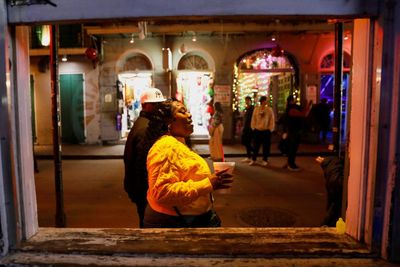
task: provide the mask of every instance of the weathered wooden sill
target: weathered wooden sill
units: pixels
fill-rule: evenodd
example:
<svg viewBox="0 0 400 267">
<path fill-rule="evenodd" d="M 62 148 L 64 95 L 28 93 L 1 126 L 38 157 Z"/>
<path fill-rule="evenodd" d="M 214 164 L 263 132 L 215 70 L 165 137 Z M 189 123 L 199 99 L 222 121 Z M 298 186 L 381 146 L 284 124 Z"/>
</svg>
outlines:
<svg viewBox="0 0 400 267">
<path fill-rule="evenodd" d="M 182 228 L 178 229 L 111 229 L 53 228 L 40 228 L 39 232 L 21 246 L 19 250 L 27 252 L 71 253 L 96 254 L 106 255 L 119 253 L 126 254 L 164 254 L 187 255 L 244 255 L 251 256 L 302 255 L 340 255 L 355 257 L 370 254 L 365 245 L 359 243 L 347 235 L 337 234 L 333 228 L 217 228 L 195 229 Z"/>
<path fill-rule="evenodd" d="M 176 259 L 180 260 L 189 259 L 198 263 L 198 260 L 216 261 L 221 260 L 237 260 L 241 259 L 250 264 L 249 259 L 259 261 L 263 259 L 275 260 L 279 258 L 282 260 L 324 258 L 350 259 L 374 261 L 372 255 L 364 244 L 360 244 L 349 236 L 337 234 L 333 228 L 218 228 L 196 229 L 98 229 L 64 228 L 40 228 L 38 233 L 19 247 L 14 255 L 13 263 L 18 262 L 17 258 L 30 258 L 36 264 L 43 263 L 44 259 L 50 260 L 56 257 L 67 259 L 76 257 L 97 259 L 101 257 L 103 264 L 106 258 L 112 257 L 114 262 L 122 257 L 126 259 L 145 260 L 153 259 L 153 265 L 155 259 Z M 147 265 L 142 262 L 143 266 L 154 266 Z"/>
</svg>

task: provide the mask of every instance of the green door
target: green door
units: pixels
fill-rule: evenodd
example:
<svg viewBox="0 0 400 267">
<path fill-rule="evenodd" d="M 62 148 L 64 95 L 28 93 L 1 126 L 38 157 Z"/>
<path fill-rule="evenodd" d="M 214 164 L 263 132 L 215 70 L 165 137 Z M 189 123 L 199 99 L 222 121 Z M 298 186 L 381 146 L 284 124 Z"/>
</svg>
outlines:
<svg viewBox="0 0 400 267">
<path fill-rule="evenodd" d="M 60 74 L 60 90 L 61 112 L 62 142 L 67 143 L 71 143 L 75 144 L 80 143 L 84 143 L 85 139 L 84 134 L 84 115 L 83 92 L 83 74 Z"/>
</svg>

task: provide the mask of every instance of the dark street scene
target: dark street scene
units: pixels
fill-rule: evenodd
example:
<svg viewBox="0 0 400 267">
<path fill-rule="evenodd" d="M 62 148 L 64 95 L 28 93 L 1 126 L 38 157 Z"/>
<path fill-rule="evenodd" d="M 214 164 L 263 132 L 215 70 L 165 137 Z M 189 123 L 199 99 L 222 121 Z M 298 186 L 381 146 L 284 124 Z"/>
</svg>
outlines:
<svg viewBox="0 0 400 267">
<path fill-rule="evenodd" d="M 315 148 L 306 146 L 300 149 L 309 149 L 308 156 L 299 157 L 299 164 L 305 169 L 300 172 L 291 172 L 284 168 L 285 158 L 279 155 L 271 158 L 269 167 L 258 166 L 254 167 L 242 162 L 243 150 L 240 145 L 226 146 L 225 151 L 232 156 L 225 160 L 236 162 L 234 183 L 229 192 L 215 192 L 215 208 L 219 213 L 224 227 L 320 227 L 326 214 L 326 195 L 325 182 L 322 169 L 316 161 L 311 149 Z M 138 227 L 138 218 L 134 206 L 129 199 L 123 188 L 122 180 L 123 174 L 123 163 L 121 159 L 93 159 L 94 152 L 98 157 L 115 156 L 121 156 L 123 145 L 87 147 L 83 153 L 79 146 L 71 146 L 66 147 L 65 155 L 70 155 L 71 159 L 63 161 L 64 198 L 68 227 L 78 227 L 85 228 L 89 227 L 106 228 L 110 227 L 121 228 Z M 39 159 L 38 164 L 39 172 L 35 174 L 38 209 L 38 219 L 40 227 L 55 227 L 55 205 L 54 182 L 53 178 L 54 168 L 51 160 Z M 193 148 L 207 157 L 208 146 L 204 145 L 197 145 Z M 45 157 L 49 152 L 46 147 L 37 147 L 37 156 Z M 72 159 L 74 154 L 79 153 L 80 157 L 87 155 L 89 159 Z M 211 161 L 207 159 L 211 167 Z"/>
<path fill-rule="evenodd" d="M 400 178 L 398 168 L 400 117 L 399 103 L 400 87 L 400 0 L 348 0 L 344 1 L 316 0 L 189 1 L 129 0 L 0 0 L 0 266 L 256 266 L 380 266 L 385 267 L 400 266 Z"/>
</svg>

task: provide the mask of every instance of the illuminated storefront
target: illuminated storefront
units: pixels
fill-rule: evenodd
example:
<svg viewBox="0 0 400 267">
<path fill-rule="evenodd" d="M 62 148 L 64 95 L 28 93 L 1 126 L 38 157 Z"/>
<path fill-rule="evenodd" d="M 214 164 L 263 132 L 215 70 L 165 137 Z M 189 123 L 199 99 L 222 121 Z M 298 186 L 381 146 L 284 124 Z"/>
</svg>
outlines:
<svg viewBox="0 0 400 267">
<path fill-rule="evenodd" d="M 276 114 L 284 113 L 286 99 L 289 94 L 294 94 L 297 98 L 299 92 L 295 85 L 295 71 L 290 61 L 285 55 L 283 50 L 278 47 L 271 49 L 264 49 L 251 52 L 240 58 L 235 66 L 233 86 L 233 90 L 235 98 L 233 109 L 242 112 L 245 107 L 245 96 L 251 96 L 255 104 L 260 96 L 267 96 L 270 105 Z"/>
<path fill-rule="evenodd" d="M 334 54 L 332 53 L 323 57 L 320 64 L 320 83 L 319 100 L 326 98 L 328 103 L 332 108 L 331 117 L 331 121 L 333 121 L 333 114 L 334 92 L 334 68 L 335 64 L 334 59 Z M 346 142 L 346 135 L 345 135 L 347 124 L 347 99 L 349 83 L 350 68 L 351 56 L 347 52 L 343 52 L 343 78 L 341 89 L 341 125 L 341 134 L 342 142 Z"/>
<path fill-rule="evenodd" d="M 209 67 L 208 64 L 204 58 L 198 55 L 191 53 L 187 53 L 180 61 L 178 67 L 178 72 L 176 80 L 177 88 L 175 97 L 180 100 L 185 104 L 192 115 L 192 118 L 194 127 L 193 138 L 208 138 L 208 131 L 207 129 L 211 115 L 208 111 L 208 106 L 212 103 L 213 89 L 212 91 L 213 79 L 213 72 L 209 71 Z"/>
<path fill-rule="evenodd" d="M 141 108 L 140 97 L 143 91 L 146 88 L 152 87 L 153 82 L 152 65 L 148 58 L 141 54 L 138 53 L 130 56 L 125 62 L 123 72 L 118 74 L 118 80 L 121 86 L 120 91 L 122 93 L 119 97 L 118 106 L 119 113 L 121 116 L 121 137 L 125 137 L 139 115 Z"/>
</svg>

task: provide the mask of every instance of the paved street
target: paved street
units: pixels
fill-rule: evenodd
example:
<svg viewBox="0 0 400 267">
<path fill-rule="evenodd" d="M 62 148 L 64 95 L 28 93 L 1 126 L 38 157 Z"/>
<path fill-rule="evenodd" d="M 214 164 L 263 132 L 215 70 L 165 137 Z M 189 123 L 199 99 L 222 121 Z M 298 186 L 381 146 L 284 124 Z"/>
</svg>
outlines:
<svg viewBox="0 0 400 267">
<path fill-rule="evenodd" d="M 223 222 L 223 226 L 229 227 L 306 226 L 319 226 L 324 216 L 325 208 L 325 190 L 322 170 L 314 160 L 315 156 L 303 156 L 298 158 L 298 165 L 304 169 L 300 172 L 290 172 L 282 167 L 286 161 L 285 157 L 275 156 L 270 158 L 270 163 L 268 167 L 254 166 L 239 162 L 243 157 L 230 157 L 225 160 L 236 162 L 235 181 L 230 192 L 225 194 L 215 192 L 215 207 Z M 137 219 L 134 205 L 130 202 L 123 188 L 123 159 L 83 159 L 75 160 L 63 160 L 64 201 L 68 227 L 116 227 L 120 228 L 131 227 L 137 227 Z M 40 227 L 54 226 L 55 216 L 54 172 L 52 160 L 44 159 L 39 159 L 38 163 L 40 172 L 35 175 L 37 196 L 39 223 Z"/>
</svg>

